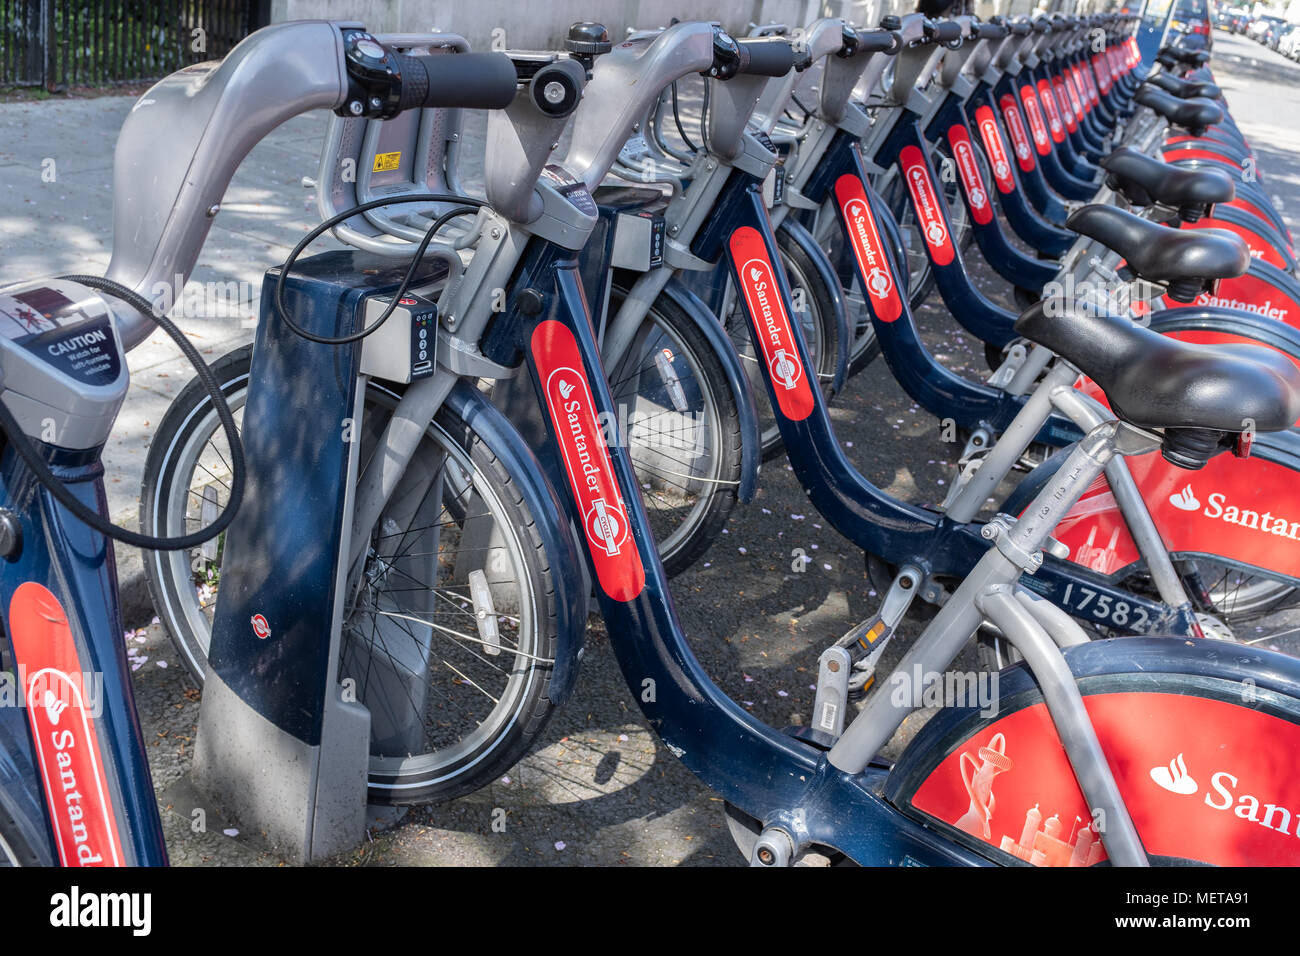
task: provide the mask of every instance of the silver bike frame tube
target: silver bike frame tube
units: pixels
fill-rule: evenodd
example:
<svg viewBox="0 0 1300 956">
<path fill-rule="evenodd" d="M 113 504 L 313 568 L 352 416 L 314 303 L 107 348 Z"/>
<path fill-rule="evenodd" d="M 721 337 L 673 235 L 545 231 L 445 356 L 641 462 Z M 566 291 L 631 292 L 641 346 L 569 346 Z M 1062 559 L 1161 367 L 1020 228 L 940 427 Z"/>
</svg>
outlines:
<svg viewBox="0 0 1300 956">
<path fill-rule="evenodd" d="M 980 560 L 897 665 L 896 672 L 913 673 L 918 666 L 923 674 L 945 671 L 984 620 L 976 601 L 978 596 L 994 585 L 1014 585 L 1023 570 L 1009 555 L 1036 555 L 1059 522 L 1071 509 L 1115 453 L 1117 424 L 1111 422 L 1084 437 L 1011 529 Z M 909 694 L 901 703 L 881 685 L 827 756 L 831 764 L 848 773 L 861 773 L 914 708 Z"/>
<path fill-rule="evenodd" d="M 1167 545 L 1161 537 L 1147 505 L 1125 460 L 1117 456 L 1107 463 L 1105 473 L 1110 488 L 1139 553 L 1146 561 L 1151 578 L 1162 601 L 1172 607 L 1183 608 L 1191 603 L 1185 588 L 1170 559 Z M 1093 399 L 1073 388 L 1054 390 L 1051 396 L 1052 404 L 1086 432 L 1108 421 L 1116 421 L 1114 414 Z"/>
<path fill-rule="evenodd" d="M 1068 364 L 1062 361 L 1052 368 L 1034 391 L 988 453 L 984 456 L 975 472 L 958 493 L 947 513 L 954 521 L 967 523 L 973 520 L 984 503 L 1019 460 L 1049 417 L 1052 409 L 1052 394 L 1055 389 L 1072 386 L 1079 373 Z"/>
<path fill-rule="evenodd" d="M 1099 826 L 1099 833 L 1111 862 L 1118 866 L 1141 867 L 1150 864 L 1090 719 L 1074 677 L 1059 650 L 1030 610 L 1014 597 L 1010 585 L 988 587 L 976 599 L 977 606 L 1008 638 L 1021 653 L 1039 688 L 1081 791 Z"/>
</svg>

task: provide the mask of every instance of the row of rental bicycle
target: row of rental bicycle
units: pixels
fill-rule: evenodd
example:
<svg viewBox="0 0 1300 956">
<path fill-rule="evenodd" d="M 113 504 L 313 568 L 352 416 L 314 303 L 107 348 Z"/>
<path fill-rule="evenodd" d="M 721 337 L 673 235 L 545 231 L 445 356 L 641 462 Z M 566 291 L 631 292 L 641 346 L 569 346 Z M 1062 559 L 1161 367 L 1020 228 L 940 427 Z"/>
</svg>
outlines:
<svg viewBox="0 0 1300 956">
<path fill-rule="evenodd" d="M 526 755 L 577 685 L 588 613 L 600 613 L 631 695 L 667 750 L 721 797 L 730 834 L 751 864 L 1131 866 L 1300 863 L 1300 660 L 1239 641 L 1236 633 L 1300 604 L 1300 295 L 1293 242 L 1202 52 L 1169 40 L 1145 63 L 1127 15 L 943 18 L 935 8 L 860 28 L 835 17 L 733 37 L 715 23 L 689 19 L 613 41 L 602 24 L 573 23 L 561 51 L 476 53 L 456 34 L 371 35 L 360 23 L 295 20 L 258 30 L 222 61 L 187 68 L 157 83 L 126 117 L 115 153 L 113 257 L 106 276 L 61 276 L 1 286 L 0 581 L 8 667 L 21 677 L 24 708 L 0 708 L 0 842 L 10 863 L 165 864 L 167 853 L 121 639 L 112 542 L 143 548 L 155 609 L 204 693 L 192 775 L 226 813 L 311 860 L 359 839 L 367 803 L 422 804 L 470 794 Z M 671 578 L 698 560 L 758 490 L 763 462 L 787 462 L 822 519 L 862 552 L 881 587 L 875 614 L 820 651 L 808 725 L 772 728 L 727 696 L 701 668 L 674 608 Z M 193 271 L 232 174 L 248 151 L 282 121 L 309 110 L 331 110 L 315 187 L 321 222 L 264 281 L 255 343 L 206 365 L 151 292 Z M 883 365 L 915 404 L 955 428 L 964 448 L 942 504 L 926 508 L 899 499 L 864 478 L 827 411 L 851 375 Z M 99 457 L 127 391 L 126 353 L 162 327 L 199 373 L 171 405 L 149 448 L 138 531 L 107 522 Z M 921 700 L 887 692 L 891 675 L 943 674 L 973 641 L 998 676 L 996 701 L 950 702 L 926 722 L 895 761 L 880 754 Z M 913 313 L 932 294 L 984 352 L 985 374 L 958 374 L 928 349 Z M 485 115 L 481 192 L 461 183 L 466 132 Z M 972 260 L 1005 293 L 991 299 L 972 279 Z M 908 612 L 927 620 L 915 638 L 898 632 Z"/>
</svg>

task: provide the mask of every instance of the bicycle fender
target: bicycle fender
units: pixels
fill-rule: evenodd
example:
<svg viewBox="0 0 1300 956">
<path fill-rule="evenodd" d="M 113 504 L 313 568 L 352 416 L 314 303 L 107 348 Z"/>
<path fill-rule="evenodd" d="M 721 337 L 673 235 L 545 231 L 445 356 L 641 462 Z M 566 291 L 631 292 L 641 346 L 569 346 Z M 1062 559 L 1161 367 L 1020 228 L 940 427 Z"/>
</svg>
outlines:
<svg viewBox="0 0 1300 956">
<path fill-rule="evenodd" d="M 1256 794 L 1281 807 L 1295 806 L 1300 790 L 1288 761 L 1276 759 L 1300 746 L 1300 666 L 1293 657 L 1253 648 L 1248 653 L 1225 654 L 1221 642 L 1129 637 L 1095 641 L 1065 649 L 1065 659 L 1077 680 L 1101 745 L 1148 853 L 1156 860 L 1194 860 L 1219 865 L 1300 863 L 1300 843 L 1260 814 L 1234 812 L 1234 804 L 1260 801 Z M 1105 828 L 1086 805 L 1053 723 L 1026 667 L 1018 665 L 1004 669 L 976 700 L 941 709 L 908 746 L 886 780 L 884 797 L 906 815 L 935 829 L 939 835 L 1006 865 L 1091 866 L 1107 858 L 1097 830 Z M 1212 735 L 1188 731 L 1211 726 Z"/>
<path fill-rule="evenodd" d="M 695 323 L 713 349 L 725 372 L 727 388 L 736 395 L 741 427 L 741 475 L 737 495 L 740 502 L 749 503 L 756 493 L 761 454 L 761 437 L 754 397 L 749 381 L 733 343 L 718 319 L 699 297 L 675 277 L 668 283 L 660 294 L 667 297 Z"/>
<path fill-rule="evenodd" d="M 558 517 L 566 513 L 535 455 L 506 416 L 472 385 L 461 379 L 453 388 L 445 403 L 479 436 L 502 463 L 517 486 L 529 510 L 536 518 L 536 528 L 551 563 L 556 590 L 557 646 L 549 696 L 554 704 L 561 705 L 569 698 L 576 684 L 585 635 L 588 598 L 582 567 L 570 528 Z"/>
</svg>

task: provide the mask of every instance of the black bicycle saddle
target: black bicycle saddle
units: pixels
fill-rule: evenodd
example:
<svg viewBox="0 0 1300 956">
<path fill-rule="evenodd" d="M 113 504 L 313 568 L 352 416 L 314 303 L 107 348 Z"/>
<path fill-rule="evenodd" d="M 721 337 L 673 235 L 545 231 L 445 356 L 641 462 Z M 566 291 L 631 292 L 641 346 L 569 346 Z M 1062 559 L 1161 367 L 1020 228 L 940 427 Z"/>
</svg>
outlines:
<svg viewBox="0 0 1300 956">
<path fill-rule="evenodd" d="M 1170 73 L 1162 72 L 1148 78 L 1148 82 L 1179 98 L 1200 98 L 1221 99 L 1221 89 L 1213 82 L 1196 81 L 1180 78 Z"/>
<path fill-rule="evenodd" d="M 1215 102 L 1202 98 L 1180 98 L 1149 84 L 1143 84 L 1134 97 L 1139 104 L 1148 107 L 1163 116 L 1173 125 L 1187 129 L 1195 136 L 1202 135 L 1208 128 L 1222 122 L 1224 113 Z"/>
<path fill-rule="evenodd" d="M 1240 237 L 1220 229 L 1177 229 L 1151 221 L 1112 206 L 1092 204 L 1073 212 L 1066 222 L 1067 228 L 1094 239 L 1121 255 L 1132 271 L 1142 278 L 1168 287 L 1169 294 L 1178 301 L 1192 302 L 1208 281 L 1239 276 L 1248 271 L 1251 261 L 1249 249 Z"/>
<path fill-rule="evenodd" d="M 1143 206 L 1155 203 L 1178 208 L 1181 219 L 1193 222 L 1208 212 L 1207 206 L 1232 200 L 1236 194 L 1232 178 L 1220 170 L 1206 168 L 1189 169 L 1172 165 L 1125 145 L 1113 151 L 1100 162 L 1109 173 L 1108 184 L 1125 195 L 1135 205 Z"/>
<path fill-rule="evenodd" d="M 1270 348 L 1244 344 L 1197 345 L 1171 338 L 1112 314 L 1093 315 L 1078 307 L 1048 300 L 1032 306 L 1016 320 L 1016 332 L 1047 347 L 1098 383 L 1118 418 L 1138 427 L 1164 431 L 1163 457 L 1179 467 L 1199 468 L 1225 447 L 1224 438 L 1251 429 L 1258 432 L 1287 430 L 1300 416 L 1300 371 L 1291 359 Z"/>
<path fill-rule="evenodd" d="M 1193 67 L 1200 67 L 1209 61 L 1210 55 L 1208 51 L 1201 49 L 1191 49 L 1178 45 L 1168 45 L 1161 48 L 1157 56 L 1157 61 L 1171 69 L 1178 64 Z"/>
</svg>

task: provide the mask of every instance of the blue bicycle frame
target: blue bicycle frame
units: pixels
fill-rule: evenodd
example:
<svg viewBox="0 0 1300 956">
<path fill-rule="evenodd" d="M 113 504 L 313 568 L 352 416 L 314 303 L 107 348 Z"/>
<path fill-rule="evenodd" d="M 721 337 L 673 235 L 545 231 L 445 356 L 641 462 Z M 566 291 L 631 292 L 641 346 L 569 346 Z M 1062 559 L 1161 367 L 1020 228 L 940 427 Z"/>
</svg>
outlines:
<svg viewBox="0 0 1300 956">
<path fill-rule="evenodd" d="M 10 775 L 25 779 L 25 794 L 8 794 L 5 799 L 30 810 L 39 803 L 41 830 L 37 851 L 48 865 L 166 865 L 167 854 L 125 652 L 112 544 L 74 517 L 39 484 L 11 447 L 0 458 L 0 504 L 21 526 L 20 551 L 0 566 L 0 601 L 28 720 L 24 752 L 7 754 Z M 99 451 L 74 453 L 46 447 L 51 468 L 80 502 L 104 515 L 106 510 Z M 18 608 L 37 586 L 46 635 L 39 637 L 41 657 L 16 650 L 32 645 L 32 635 L 20 633 L 33 625 Z M 80 688 L 81 713 L 75 701 L 60 713 L 50 694 L 56 683 Z M 10 742 L 20 741 L 12 708 L 4 715 Z"/>
</svg>

